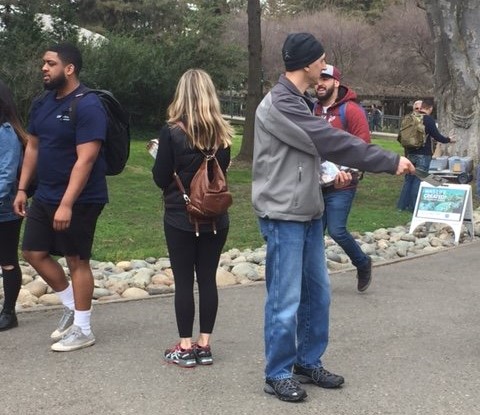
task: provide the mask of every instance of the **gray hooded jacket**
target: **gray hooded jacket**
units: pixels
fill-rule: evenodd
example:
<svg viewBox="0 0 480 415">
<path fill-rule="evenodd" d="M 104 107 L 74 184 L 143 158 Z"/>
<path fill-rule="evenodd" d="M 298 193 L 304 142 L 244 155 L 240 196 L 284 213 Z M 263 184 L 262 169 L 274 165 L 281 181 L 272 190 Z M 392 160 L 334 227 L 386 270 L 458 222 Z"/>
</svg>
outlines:
<svg viewBox="0 0 480 415">
<path fill-rule="evenodd" d="M 386 151 L 375 145 L 368 144 L 344 131 L 333 127 L 326 121 L 312 114 L 313 103 L 294 86 L 283 74 L 278 82 L 262 101 L 256 111 L 253 164 L 252 200 L 255 212 L 259 217 L 279 220 L 304 222 L 321 217 L 324 209 L 322 194 L 319 183 L 319 158 L 365 171 L 395 173 L 399 162 L 399 155 Z"/>
</svg>

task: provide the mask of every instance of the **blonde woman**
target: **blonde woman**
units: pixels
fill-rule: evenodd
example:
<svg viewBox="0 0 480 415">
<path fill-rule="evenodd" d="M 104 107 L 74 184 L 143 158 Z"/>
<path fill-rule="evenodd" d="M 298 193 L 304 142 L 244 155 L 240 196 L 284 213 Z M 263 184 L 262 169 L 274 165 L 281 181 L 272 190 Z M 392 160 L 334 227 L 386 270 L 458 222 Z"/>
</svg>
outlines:
<svg viewBox="0 0 480 415">
<path fill-rule="evenodd" d="M 191 181 L 204 158 L 204 153 L 214 153 L 225 175 L 230 161 L 230 148 L 233 131 L 230 125 L 222 119 L 219 101 L 211 78 L 204 70 L 190 69 L 180 78 L 173 101 L 168 109 L 168 122 L 161 130 L 157 155 L 152 172 L 155 183 L 163 190 L 164 206 L 164 230 L 175 282 L 175 311 L 180 340 L 175 346 L 165 351 L 164 357 L 166 361 L 184 367 L 213 364 L 213 360 L 210 345 L 210 339 L 214 326 L 218 305 L 218 297 L 216 283 L 216 272 L 220 256 L 228 234 L 229 222 L 228 214 L 224 214 L 216 218 L 214 228 L 211 224 L 200 224 L 198 237 L 187 213 L 184 199 L 173 175 L 176 171 L 188 195 Z M 195 306 L 193 289 L 195 276 L 198 284 L 199 300 L 199 317 L 200 329 L 197 341 L 192 341 Z"/>
</svg>

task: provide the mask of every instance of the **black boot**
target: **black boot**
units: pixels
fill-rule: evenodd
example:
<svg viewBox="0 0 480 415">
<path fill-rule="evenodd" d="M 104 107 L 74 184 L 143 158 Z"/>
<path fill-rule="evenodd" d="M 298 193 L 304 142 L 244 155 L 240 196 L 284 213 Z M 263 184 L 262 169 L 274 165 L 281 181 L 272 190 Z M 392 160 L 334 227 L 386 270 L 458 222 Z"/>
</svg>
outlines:
<svg viewBox="0 0 480 415">
<path fill-rule="evenodd" d="M 15 311 L 9 311 L 3 310 L 0 314 L 0 331 L 4 331 L 18 326 L 18 323 Z"/>
<path fill-rule="evenodd" d="M 368 263 L 364 266 L 360 268 L 357 268 L 357 277 L 358 281 L 357 288 L 359 292 L 363 292 L 366 291 L 369 286 L 371 282 L 372 276 L 372 265 L 371 260 L 369 257 Z"/>
</svg>

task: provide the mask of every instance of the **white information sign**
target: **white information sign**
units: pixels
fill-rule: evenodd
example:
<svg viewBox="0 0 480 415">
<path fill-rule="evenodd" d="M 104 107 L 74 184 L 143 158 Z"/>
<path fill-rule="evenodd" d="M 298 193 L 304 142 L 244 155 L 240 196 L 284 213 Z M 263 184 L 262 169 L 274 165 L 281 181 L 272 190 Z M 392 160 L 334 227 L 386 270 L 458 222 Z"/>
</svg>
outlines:
<svg viewBox="0 0 480 415">
<path fill-rule="evenodd" d="M 465 185 L 447 184 L 435 187 L 425 182 L 421 182 L 417 198 L 414 212 L 409 232 L 412 233 L 417 226 L 426 222 L 434 222 L 447 224 L 453 229 L 455 236 L 455 243 L 458 243 L 462 228 L 462 224 L 465 225 L 470 236 L 473 237 L 474 233 L 473 224 L 473 207 L 471 189 L 471 185 Z"/>
</svg>

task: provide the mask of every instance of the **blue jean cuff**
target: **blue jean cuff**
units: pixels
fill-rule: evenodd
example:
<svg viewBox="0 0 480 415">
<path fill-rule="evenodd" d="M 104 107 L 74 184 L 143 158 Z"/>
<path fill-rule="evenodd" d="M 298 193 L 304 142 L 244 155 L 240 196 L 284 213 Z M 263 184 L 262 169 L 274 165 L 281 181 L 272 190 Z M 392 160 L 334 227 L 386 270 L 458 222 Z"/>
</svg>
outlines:
<svg viewBox="0 0 480 415">
<path fill-rule="evenodd" d="M 282 375 L 284 376 L 280 376 L 275 378 L 265 378 L 266 382 L 267 380 L 272 381 L 276 381 L 292 378 L 292 375 Z"/>
</svg>

